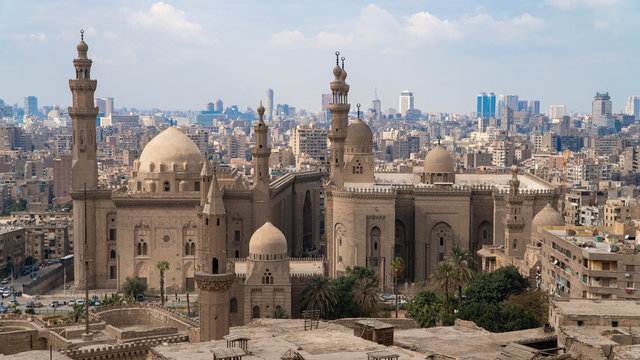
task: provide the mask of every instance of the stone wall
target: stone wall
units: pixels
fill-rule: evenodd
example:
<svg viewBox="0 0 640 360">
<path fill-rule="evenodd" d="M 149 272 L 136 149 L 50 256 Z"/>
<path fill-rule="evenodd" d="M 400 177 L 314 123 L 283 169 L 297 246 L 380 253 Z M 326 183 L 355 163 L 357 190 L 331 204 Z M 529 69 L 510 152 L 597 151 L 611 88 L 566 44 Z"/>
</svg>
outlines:
<svg viewBox="0 0 640 360">
<path fill-rule="evenodd" d="M 152 346 L 156 346 L 165 343 L 172 343 L 189 342 L 188 336 L 183 336 L 163 337 L 163 338 L 147 340 L 141 340 L 134 343 L 130 343 L 112 346 L 106 346 L 101 348 L 97 348 L 77 350 L 68 350 L 62 353 L 75 360 L 102 360 L 115 359 L 138 360 L 145 360 L 148 358 L 149 350 Z"/>
<path fill-rule="evenodd" d="M 393 318 L 344 318 L 342 319 L 332 320 L 329 322 L 344 326 L 351 329 L 355 329 L 356 327 L 355 321 L 366 320 L 379 320 L 379 321 L 387 324 L 392 325 L 397 329 L 411 329 L 418 328 L 417 324 L 413 319 Z"/>
<path fill-rule="evenodd" d="M 31 350 L 47 350 L 47 338 L 39 336 L 39 332 L 36 330 L 20 330 L 18 331 L 11 331 L 0 334 L 0 354 L 8 355 Z"/>
<path fill-rule="evenodd" d="M 74 279 L 74 261 L 67 261 L 67 262 L 53 270 L 45 274 L 37 280 L 23 286 L 23 293 L 31 295 L 44 294 L 59 286 L 64 284 L 65 267 L 66 269 L 66 280 L 68 284 L 72 284 Z"/>
</svg>

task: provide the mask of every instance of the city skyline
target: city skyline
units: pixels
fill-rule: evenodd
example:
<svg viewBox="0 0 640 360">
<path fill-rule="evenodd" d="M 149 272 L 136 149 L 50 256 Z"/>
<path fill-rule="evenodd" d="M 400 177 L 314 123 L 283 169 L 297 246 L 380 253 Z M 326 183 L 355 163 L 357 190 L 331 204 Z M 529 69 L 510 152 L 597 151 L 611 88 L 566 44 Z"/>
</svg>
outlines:
<svg viewBox="0 0 640 360">
<path fill-rule="evenodd" d="M 516 4 L 487 4 L 479 7 L 468 1 L 446 4 L 434 1 L 408 2 L 339 2 L 341 12 L 328 4 L 299 4 L 295 2 L 280 2 L 275 5 L 250 1 L 234 2 L 141 2 L 134 5 L 121 1 L 86 4 L 74 1 L 39 4 L 33 1 L 3 3 L 0 8 L 7 20 L 1 24 L 0 44 L 11 56 L 0 63 L 5 74 L 0 96 L 9 104 L 21 104 L 26 96 L 35 95 L 41 105 L 70 105 L 62 85 L 74 74 L 64 71 L 83 27 L 96 66 L 92 76 L 101 82 L 95 97 L 113 97 L 118 106 L 170 110 L 199 110 L 218 97 L 228 104 L 256 107 L 265 96 L 265 89 L 273 88 L 278 101 L 313 111 L 320 111 L 320 95 L 327 92 L 326 78 L 330 77 L 334 51 L 339 50 L 344 55 L 352 89 L 352 103 L 370 104 L 376 88 L 384 110 L 394 106 L 402 89 L 412 89 L 415 95 L 415 108 L 428 112 L 474 113 L 476 94 L 489 90 L 497 94 L 516 94 L 525 99 L 540 99 L 542 110 L 553 104 L 566 104 L 569 112 L 588 113 L 594 93 L 608 91 L 612 98 L 614 112 L 624 112 L 627 97 L 640 93 L 632 80 L 640 75 L 635 62 L 638 50 L 623 44 L 632 43 L 637 26 L 633 20 L 640 6 L 629 1 L 604 0 L 574 1 L 549 0 L 544 2 L 527 1 Z M 594 53 L 591 43 L 606 42 L 610 48 Z M 311 14 L 303 20 L 293 14 Z"/>
</svg>

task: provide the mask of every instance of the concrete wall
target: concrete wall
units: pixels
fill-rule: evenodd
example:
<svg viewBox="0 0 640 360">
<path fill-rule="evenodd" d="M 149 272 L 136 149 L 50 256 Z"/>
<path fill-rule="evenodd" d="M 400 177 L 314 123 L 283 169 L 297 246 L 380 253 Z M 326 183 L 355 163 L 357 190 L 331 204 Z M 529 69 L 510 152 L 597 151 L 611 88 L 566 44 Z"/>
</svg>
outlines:
<svg viewBox="0 0 640 360">
<path fill-rule="evenodd" d="M 66 270 L 66 278 L 67 284 L 72 284 L 74 279 L 74 262 L 70 261 L 63 265 L 44 275 L 37 280 L 29 284 L 25 284 L 23 287 L 23 293 L 31 295 L 44 294 L 59 286 L 64 284 L 64 276 Z"/>
</svg>

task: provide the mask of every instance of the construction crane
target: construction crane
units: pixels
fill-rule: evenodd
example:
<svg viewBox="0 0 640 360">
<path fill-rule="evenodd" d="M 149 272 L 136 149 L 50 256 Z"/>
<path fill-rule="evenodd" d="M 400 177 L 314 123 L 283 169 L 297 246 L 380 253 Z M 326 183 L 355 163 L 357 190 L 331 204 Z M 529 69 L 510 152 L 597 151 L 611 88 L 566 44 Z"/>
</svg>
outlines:
<svg viewBox="0 0 640 360">
<path fill-rule="evenodd" d="M 567 192 L 567 183 L 566 185 L 567 170 L 566 170 L 569 158 L 571 153 L 569 149 L 565 149 L 564 156 L 562 166 L 562 174 L 563 178 L 562 187 L 562 198 L 561 213 L 566 222 L 566 212 L 565 207 Z"/>
</svg>

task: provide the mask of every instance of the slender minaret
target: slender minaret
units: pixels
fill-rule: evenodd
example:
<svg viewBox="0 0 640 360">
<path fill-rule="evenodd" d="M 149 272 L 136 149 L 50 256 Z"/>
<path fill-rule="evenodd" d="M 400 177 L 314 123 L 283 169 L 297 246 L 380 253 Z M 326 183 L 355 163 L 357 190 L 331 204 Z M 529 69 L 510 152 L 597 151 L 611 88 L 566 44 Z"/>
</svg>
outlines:
<svg viewBox="0 0 640 360">
<path fill-rule="evenodd" d="M 507 256 L 522 257 L 526 248 L 527 243 L 524 241 L 523 232 L 525 226 L 525 222 L 522 213 L 522 209 L 523 199 L 519 191 L 520 182 L 517 177 L 518 175 L 518 167 L 514 164 L 511 169 L 512 173 L 512 179 L 509 180 L 510 190 L 505 208 L 505 253 Z"/>
<path fill-rule="evenodd" d="M 212 179 L 213 171 L 212 173 L 211 167 L 208 160 L 205 158 L 201 172 L 201 176 L 200 193 L 201 197 L 200 202 L 200 206 L 203 208 L 206 202 L 208 193 Z"/>
<path fill-rule="evenodd" d="M 199 298 L 200 304 L 200 341 L 218 340 L 229 333 L 229 290 L 235 278 L 235 274 L 227 272 L 226 223 L 226 214 L 221 193 L 214 169 L 211 179 L 211 183 L 205 203 L 200 214 L 202 232 L 199 255 L 199 269 L 195 274 L 196 281 L 200 292 Z"/>
<path fill-rule="evenodd" d="M 330 181 L 332 185 L 340 187 L 344 186 L 344 158 L 345 144 L 348 122 L 348 114 L 350 107 L 348 100 L 349 85 L 347 85 L 345 81 L 347 74 L 344 68 L 344 57 L 342 57 L 342 68 L 339 64 L 339 57 L 340 53 L 336 51 L 336 65 L 333 70 L 334 78 L 330 85 L 332 92 L 332 101 L 329 106 L 332 118 L 332 124 L 328 136 L 331 142 L 331 156 Z"/>
<path fill-rule="evenodd" d="M 97 81 L 90 78 L 90 73 L 92 62 L 87 56 L 88 47 L 83 38 L 84 31 L 81 31 L 81 40 L 77 47 L 78 57 L 73 60 L 76 75 L 75 79 L 70 79 L 69 84 L 72 95 L 73 106 L 68 108 L 69 115 L 72 119 L 73 137 L 72 150 L 72 189 L 71 194 L 73 201 L 74 228 L 78 230 L 74 234 L 75 287 L 85 288 L 85 284 L 90 288 L 94 287 L 96 273 L 95 269 L 96 231 L 96 205 L 98 189 L 96 130 L 96 120 L 99 109 L 94 106 L 94 95 L 97 85 Z M 86 227 L 87 231 L 81 231 Z"/>
<path fill-rule="evenodd" d="M 259 121 L 254 127 L 256 142 L 252 150 L 252 154 L 254 166 L 253 186 L 252 193 L 253 207 L 252 205 L 254 231 L 270 219 L 271 210 L 270 207 L 270 193 L 269 184 L 270 180 L 269 165 L 269 158 L 271 153 L 271 149 L 268 145 L 268 127 L 264 121 L 265 108 L 260 104 L 257 110 L 259 115 Z"/>
</svg>

